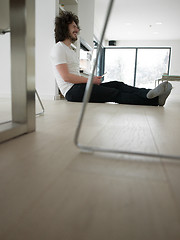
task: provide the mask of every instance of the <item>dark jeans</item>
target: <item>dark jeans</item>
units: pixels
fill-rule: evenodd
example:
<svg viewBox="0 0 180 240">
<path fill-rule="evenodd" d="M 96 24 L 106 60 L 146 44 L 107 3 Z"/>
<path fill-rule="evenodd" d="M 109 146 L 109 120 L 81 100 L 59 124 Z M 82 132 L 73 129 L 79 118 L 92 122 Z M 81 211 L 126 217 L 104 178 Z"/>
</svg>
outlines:
<svg viewBox="0 0 180 240">
<path fill-rule="evenodd" d="M 109 102 L 113 102 L 121 104 L 146 105 L 157 106 L 158 104 L 158 97 L 152 99 L 148 99 L 146 96 L 150 89 L 140 88 L 133 87 L 123 83 L 124 82 L 113 81 L 112 82 L 102 83 L 99 85 L 95 85 L 94 83 L 92 90 L 89 102 L 102 103 Z M 68 101 L 78 102 L 82 102 L 83 100 L 84 93 L 85 91 L 86 83 L 81 83 L 83 84 L 74 84 L 71 88 L 67 93 L 65 97 Z"/>
</svg>

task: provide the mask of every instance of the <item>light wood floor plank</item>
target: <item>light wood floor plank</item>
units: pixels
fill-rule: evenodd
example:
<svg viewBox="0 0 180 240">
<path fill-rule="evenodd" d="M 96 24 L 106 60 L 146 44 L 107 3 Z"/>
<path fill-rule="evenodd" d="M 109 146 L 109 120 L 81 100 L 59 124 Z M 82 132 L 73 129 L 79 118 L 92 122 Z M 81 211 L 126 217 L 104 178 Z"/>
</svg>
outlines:
<svg viewBox="0 0 180 240">
<path fill-rule="evenodd" d="M 102 153 L 84 153 L 75 147 L 73 141 L 75 131 L 81 108 L 82 103 L 71 103 L 64 101 L 44 101 L 46 115 L 36 118 L 37 126 L 37 131 L 4 143 L 0 145 L 0 239 L 7 240 L 37 240 L 41 239 L 82 240 L 110 239 L 141 240 L 159 240 L 180 239 L 180 193 L 179 189 L 180 173 L 180 161 L 167 160 L 156 158 L 149 158 L 143 157 Z M 148 152 L 174 154 L 180 154 L 179 145 L 180 136 L 179 127 L 179 100 L 176 96 L 172 96 L 164 108 L 110 104 L 89 104 L 86 113 L 80 137 L 80 141 L 86 144 Z"/>
<path fill-rule="evenodd" d="M 158 240 L 173 239 L 178 240 L 180 236 L 180 232 L 178 214 L 169 190 L 167 183 L 153 181 L 149 181 L 130 178 L 119 178 L 112 176 L 107 176 L 90 174 L 71 171 L 66 171 L 63 175 L 58 178 L 42 196 L 40 199 L 35 202 L 11 229 L 3 235 L 3 239 L 28 239 L 64 239 L 68 240 L 91 239 L 125 239 L 129 240 L 134 239 L 160 239 Z"/>
</svg>

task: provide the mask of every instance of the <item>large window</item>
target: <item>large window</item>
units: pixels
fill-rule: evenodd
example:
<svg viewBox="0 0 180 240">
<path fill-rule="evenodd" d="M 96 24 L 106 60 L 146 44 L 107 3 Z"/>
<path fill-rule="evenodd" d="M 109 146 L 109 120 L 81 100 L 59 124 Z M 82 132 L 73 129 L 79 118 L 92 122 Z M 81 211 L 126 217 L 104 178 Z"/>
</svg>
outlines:
<svg viewBox="0 0 180 240">
<path fill-rule="evenodd" d="M 105 67 L 104 71 L 108 73 L 104 76 L 104 81 L 114 81 L 112 80 L 122 81 L 127 84 L 134 86 L 140 87 L 153 88 L 155 80 L 161 77 L 163 73 L 169 73 L 169 69 L 171 49 L 169 48 L 135 48 L 110 47 L 105 48 Z"/>
<path fill-rule="evenodd" d="M 135 58 L 135 53 L 136 53 L 135 49 L 106 49 L 105 54 L 105 72 L 108 72 L 106 73 L 104 81 L 111 81 L 113 80 L 122 81 L 130 85 L 133 85 L 134 81 L 134 70 L 135 62 L 134 64 Z"/>
<path fill-rule="evenodd" d="M 168 70 L 169 63 L 170 49 L 138 49 L 137 60 L 136 79 L 136 86 L 139 87 L 150 87 L 148 88 L 154 87 L 154 80 L 161 78 L 162 74 L 164 73 L 168 73 L 169 69 Z"/>
</svg>

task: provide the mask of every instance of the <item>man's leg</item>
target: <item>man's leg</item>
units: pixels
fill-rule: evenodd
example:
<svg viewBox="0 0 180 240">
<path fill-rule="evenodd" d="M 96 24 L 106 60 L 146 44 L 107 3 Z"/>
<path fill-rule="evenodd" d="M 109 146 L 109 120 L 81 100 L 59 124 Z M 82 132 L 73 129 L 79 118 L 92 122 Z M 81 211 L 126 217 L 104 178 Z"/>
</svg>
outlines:
<svg viewBox="0 0 180 240">
<path fill-rule="evenodd" d="M 147 96 L 147 94 L 151 89 L 142 88 L 138 88 L 133 86 L 128 85 L 122 82 L 116 81 L 112 81 L 110 82 L 102 83 L 101 85 L 112 88 L 115 88 L 124 93 L 135 93 L 141 97 L 145 98 L 146 100 Z"/>
<path fill-rule="evenodd" d="M 145 99 L 146 102 L 147 98 L 150 99 L 158 98 L 158 105 L 163 106 L 165 103 L 172 89 L 172 85 L 168 82 L 164 82 L 159 85 L 155 88 L 154 89 L 138 88 L 122 83 L 124 82 L 113 81 L 111 82 L 103 83 L 104 86 L 115 88 L 120 90 L 122 94 L 123 93 L 131 93 L 136 94 L 141 97 Z M 149 101 L 148 102 L 149 104 Z"/>
<path fill-rule="evenodd" d="M 125 82 L 114 81 L 110 81 L 112 82 L 106 82 L 101 84 L 101 85 L 114 88 L 125 91 L 126 92 L 130 92 L 128 93 L 134 92 L 140 89 L 144 89 L 149 90 L 151 89 L 141 88 L 136 87 L 123 83 Z"/>
<path fill-rule="evenodd" d="M 92 102 L 102 103 L 109 102 L 115 102 L 116 98 L 119 93 L 120 92 L 116 89 L 112 88 L 104 87 L 101 85 L 96 85 L 94 84 L 92 88 L 91 96 L 89 101 Z M 85 93 L 86 84 L 84 83 L 80 84 L 76 84 L 67 92 L 66 96 L 65 96 L 68 101 L 72 101 L 79 102 L 83 101 L 84 91 Z"/>
<path fill-rule="evenodd" d="M 83 84 L 74 84 L 66 94 L 65 96 L 66 100 L 74 102 L 82 102 L 83 100 L 84 93 L 85 91 L 86 85 L 85 83 Z"/>
<path fill-rule="evenodd" d="M 98 95 L 96 94 L 105 96 L 104 102 L 115 102 L 120 104 L 124 104 L 143 105 L 148 105 L 157 106 L 159 105 L 158 101 L 158 97 L 152 98 L 154 99 L 148 99 L 147 97 L 147 93 L 151 90 L 149 89 L 143 88 L 139 88 L 133 87 L 123 83 L 124 82 L 111 81 L 113 82 L 103 83 L 99 86 L 99 89 L 94 89 L 94 94 L 95 96 Z M 106 96 L 108 96 L 108 100 L 107 101 Z M 109 90 L 111 89 L 112 91 Z M 93 90 L 92 93 L 93 95 Z M 99 92 L 100 90 L 100 94 Z"/>
<path fill-rule="evenodd" d="M 112 83 L 110 84 L 104 84 L 106 83 L 99 85 L 93 85 L 93 86 L 89 102 L 96 102 L 100 103 L 109 102 L 115 102 L 121 104 L 145 105 L 150 105 L 157 106 L 158 104 L 158 98 L 151 99 L 147 99 L 146 96 L 148 90 L 146 88 L 146 93 L 144 93 L 144 88 L 140 93 L 140 89 L 136 89 L 139 91 L 139 94 L 133 92 L 134 88 L 132 86 L 130 92 L 123 92 L 121 88 L 117 89 L 112 87 Z M 83 99 L 84 92 L 85 90 L 86 84 L 75 84 L 68 92 L 66 95 L 66 99 L 69 101 L 81 102 Z"/>
</svg>

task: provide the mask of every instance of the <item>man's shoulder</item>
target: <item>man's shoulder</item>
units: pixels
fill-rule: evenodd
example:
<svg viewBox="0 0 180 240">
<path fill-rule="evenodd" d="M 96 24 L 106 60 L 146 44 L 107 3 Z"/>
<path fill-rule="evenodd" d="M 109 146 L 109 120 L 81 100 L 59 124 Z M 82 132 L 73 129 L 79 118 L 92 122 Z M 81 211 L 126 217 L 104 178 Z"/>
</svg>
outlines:
<svg viewBox="0 0 180 240">
<path fill-rule="evenodd" d="M 60 53 L 65 52 L 65 49 L 63 45 L 65 45 L 61 42 L 56 42 L 58 43 L 55 43 L 51 50 L 51 53 L 56 53 L 56 52 Z"/>
<path fill-rule="evenodd" d="M 62 42 L 58 41 L 60 42 L 55 43 L 53 47 L 56 48 L 64 48 L 64 46 L 63 42 Z"/>
</svg>

